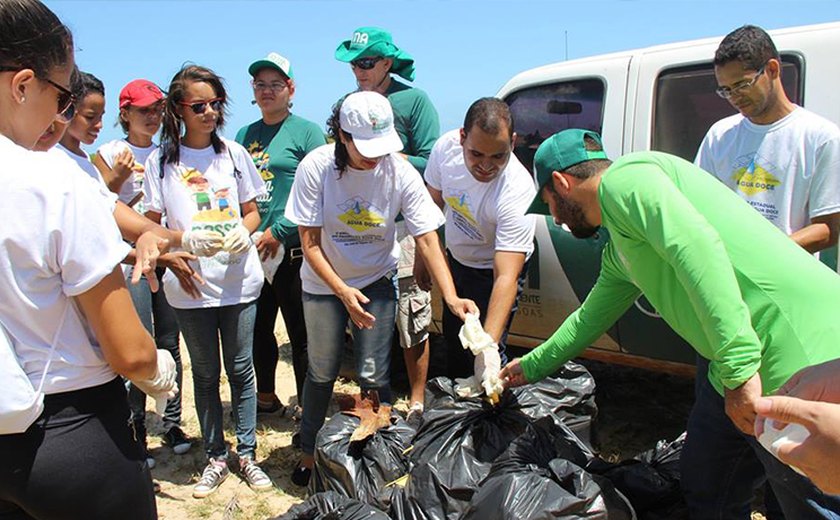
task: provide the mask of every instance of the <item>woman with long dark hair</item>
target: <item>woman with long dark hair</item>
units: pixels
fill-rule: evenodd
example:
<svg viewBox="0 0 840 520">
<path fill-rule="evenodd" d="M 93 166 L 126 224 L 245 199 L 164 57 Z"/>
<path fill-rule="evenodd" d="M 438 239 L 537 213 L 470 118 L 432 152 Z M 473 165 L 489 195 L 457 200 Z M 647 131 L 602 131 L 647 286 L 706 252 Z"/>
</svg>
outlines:
<svg viewBox="0 0 840 520">
<path fill-rule="evenodd" d="M 146 162 L 145 202 L 146 216 L 158 223 L 165 212 L 169 228 L 186 231 L 209 230 L 224 235 L 223 248 L 192 263 L 195 270 L 205 281 L 196 295 L 184 291 L 176 277 L 168 272 L 162 277 L 167 298 L 175 313 L 191 359 L 196 408 L 208 463 L 193 491 L 193 497 L 201 498 L 213 493 L 229 475 L 227 450 L 224 439 L 222 406 L 219 391 L 221 365 L 223 360 L 231 391 L 240 471 L 243 478 L 255 490 L 271 489 L 272 482 L 256 463 L 256 398 L 252 352 L 256 300 L 263 284 L 263 275 L 256 249 L 249 238 L 261 223 L 255 198 L 263 192 L 262 182 L 249 154 L 240 144 L 223 138 L 218 133 L 224 124 L 227 95 L 221 78 L 208 68 L 189 64 L 176 73 L 169 86 L 164 113 L 160 147 L 151 154 Z"/>
<path fill-rule="evenodd" d="M 128 424 L 129 411 L 120 374 L 154 396 L 166 396 L 174 390 L 175 368 L 170 354 L 158 351 L 135 313 L 119 265 L 130 249 L 121 239 L 113 215 L 113 206 L 72 162 L 47 154 L 30 151 L 50 124 L 73 104 L 73 93 L 68 89 L 74 62 L 71 33 L 49 9 L 36 0 L 0 0 L 0 180 L 4 188 L 6 214 L 0 227 L 0 378 L 3 385 L 0 406 L 0 518 L 157 518 L 152 484 L 143 453 Z"/>
</svg>

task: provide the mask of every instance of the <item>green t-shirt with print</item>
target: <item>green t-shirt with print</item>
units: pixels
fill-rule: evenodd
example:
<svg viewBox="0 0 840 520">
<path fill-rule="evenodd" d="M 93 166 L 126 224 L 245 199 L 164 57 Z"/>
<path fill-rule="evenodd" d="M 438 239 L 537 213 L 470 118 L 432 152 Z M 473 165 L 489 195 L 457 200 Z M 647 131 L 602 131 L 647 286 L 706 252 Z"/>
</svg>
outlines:
<svg viewBox="0 0 840 520">
<path fill-rule="evenodd" d="M 258 171 L 265 182 L 266 194 L 258 197 L 257 201 L 261 222 L 258 230 L 263 231 L 269 227 L 275 238 L 282 241 L 287 249 L 299 246 L 300 242 L 297 226 L 285 218 L 284 213 L 298 164 L 310 151 L 326 143 L 325 134 L 316 124 L 298 116 L 291 114 L 279 124 L 267 125 L 261 119 L 240 129 L 235 140 L 246 148 L 254 161 Z"/>
<path fill-rule="evenodd" d="M 389 100 L 394 114 L 394 122 L 395 128 L 404 146 L 401 152 L 407 156 L 410 163 L 423 175 L 424 171 L 433 146 L 440 135 L 440 126 L 438 113 L 428 96 L 423 90 L 409 86 L 392 78 L 388 89 L 385 94 Z"/>
<path fill-rule="evenodd" d="M 621 157 L 603 173 L 599 189 L 602 223 L 611 236 L 603 252 L 601 269 L 597 282 L 583 303 L 561 326 L 548 341 L 522 358 L 521 363 L 526 378 L 532 382 L 553 373 L 567 360 L 578 355 L 619 318 L 643 292 L 662 318 L 710 363 L 709 380 L 719 393 L 739 386 L 758 371 L 765 394 L 773 392 L 801 368 L 840 357 L 840 277 L 800 247 L 715 178 L 681 158 L 657 152 L 639 152 Z"/>
</svg>

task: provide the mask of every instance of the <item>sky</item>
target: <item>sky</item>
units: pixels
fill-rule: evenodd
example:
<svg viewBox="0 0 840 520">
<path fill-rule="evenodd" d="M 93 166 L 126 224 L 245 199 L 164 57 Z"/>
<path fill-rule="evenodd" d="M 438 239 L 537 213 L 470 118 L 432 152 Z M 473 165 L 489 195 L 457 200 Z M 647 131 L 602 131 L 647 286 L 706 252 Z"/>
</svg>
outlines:
<svg viewBox="0 0 840 520">
<path fill-rule="evenodd" d="M 247 66 L 271 52 L 279 52 L 291 61 L 296 83 L 293 112 L 323 127 L 334 101 L 356 88 L 350 65 L 334 59 L 334 49 L 360 26 L 378 26 L 391 31 L 396 45 L 414 57 L 417 71 L 414 85 L 426 91 L 440 114 L 441 132 L 460 127 L 467 108 L 477 98 L 494 95 L 507 80 L 521 71 L 555 62 L 699 38 L 720 37 L 742 24 L 756 24 L 767 30 L 840 20 L 840 0 L 578 0 L 411 0 L 141 1 L 94 1 L 54 0 L 45 2 L 74 33 L 77 65 L 103 80 L 106 88 L 106 111 L 102 133 L 88 151 L 123 134 L 116 124 L 118 94 L 123 85 L 136 78 L 146 78 L 165 88 L 182 65 L 189 62 L 209 67 L 224 78 L 230 102 L 230 115 L 222 134 L 232 139 L 239 128 L 260 118 L 258 107 L 254 106 Z"/>
</svg>

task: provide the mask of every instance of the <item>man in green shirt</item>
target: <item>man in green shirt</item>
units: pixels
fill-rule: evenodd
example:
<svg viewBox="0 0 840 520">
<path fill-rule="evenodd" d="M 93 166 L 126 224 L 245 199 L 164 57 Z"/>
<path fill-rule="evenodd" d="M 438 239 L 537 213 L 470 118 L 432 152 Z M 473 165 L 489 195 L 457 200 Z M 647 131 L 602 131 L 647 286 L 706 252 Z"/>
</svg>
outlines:
<svg viewBox="0 0 840 520">
<path fill-rule="evenodd" d="M 422 176 L 433 146 L 440 134 L 438 113 L 425 92 L 394 79 L 394 74 L 408 81 L 414 81 L 415 71 L 413 58 L 394 44 L 390 33 L 378 27 L 362 27 L 355 30 L 351 38 L 342 42 L 335 51 L 335 59 L 350 64 L 360 91 L 375 91 L 388 98 L 394 114 L 394 126 L 404 146 L 402 154 Z M 414 242 L 400 219 L 397 229 L 401 252 L 397 275 L 399 279 L 399 307 L 397 325 L 411 388 L 409 418 L 420 416 L 423 409 L 423 396 L 428 370 L 428 326 L 431 321 L 431 300 L 429 292 L 420 289 L 413 278 Z"/>
<path fill-rule="evenodd" d="M 299 271 L 303 260 L 297 226 L 284 217 L 284 213 L 298 163 L 312 150 L 327 143 L 323 132 L 316 124 L 289 112 L 295 91 L 294 75 L 289 60 L 276 53 L 271 53 L 251 64 L 248 71 L 251 76 L 254 99 L 261 112 L 260 119 L 240 129 L 235 140 L 249 151 L 265 183 L 266 194 L 257 198 L 261 222 L 258 230 L 260 236 L 255 243 L 262 261 L 270 257 L 279 261 L 275 274 L 264 285 L 258 301 L 254 340 L 254 362 L 258 395 L 258 413 L 272 413 L 282 410 L 282 405 L 275 393 L 275 372 L 278 359 L 278 347 L 274 332 L 278 306 L 281 311 L 291 344 L 298 403 L 302 403 L 302 391 L 307 369 L 307 337 L 302 307 L 302 295 Z"/>
<path fill-rule="evenodd" d="M 773 393 L 801 368 L 840 357 L 840 278 L 789 239 L 730 190 L 692 164 L 671 155 L 655 152 L 632 153 L 612 162 L 607 159 L 597 133 L 572 128 L 549 137 L 539 148 L 534 160 L 539 192 L 528 212 L 552 215 L 556 224 L 566 224 L 577 238 L 589 237 L 601 226 L 608 230 L 611 238 L 604 250 L 599 278 L 580 308 L 569 317 L 546 343 L 505 367 L 499 375 L 511 386 L 534 382 L 550 374 L 586 348 L 644 294 L 668 324 L 710 362 L 708 391 L 696 396 L 696 404 L 689 419 L 687 443 L 683 452 L 683 478 L 700 469 L 707 478 L 706 487 L 718 495 L 685 494 L 692 517 L 705 518 L 711 500 L 729 501 L 730 479 L 735 459 L 690 456 L 690 452 L 716 454 L 717 450 L 747 449 L 756 454 L 787 518 L 833 518 L 840 510 L 840 497 L 827 495 L 764 450 L 754 438 L 755 403 L 765 394 Z M 720 518 L 748 518 L 751 487 L 744 503 L 720 513 Z M 686 467 L 686 460 L 696 461 L 704 467 Z"/>
</svg>

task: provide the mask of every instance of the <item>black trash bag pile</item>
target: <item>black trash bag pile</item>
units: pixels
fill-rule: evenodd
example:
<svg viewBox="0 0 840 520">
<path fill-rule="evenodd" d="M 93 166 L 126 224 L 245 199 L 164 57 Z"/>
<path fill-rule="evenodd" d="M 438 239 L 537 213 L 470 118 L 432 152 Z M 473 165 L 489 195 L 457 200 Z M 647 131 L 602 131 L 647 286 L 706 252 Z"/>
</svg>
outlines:
<svg viewBox="0 0 840 520">
<path fill-rule="evenodd" d="M 589 457 L 572 439 L 556 431 L 557 427 L 546 417 L 528 427 L 493 464 L 488 475 L 473 496 L 468 508 L 460 518 L 466 520 L 550 519 L 559 518 L 574 519 L 629 520 L 634 518 L 632 509 L 614 488 L 608 480 L 588 474 L 582 467 Z"/>
<path fill-rule="evenodd" d="M 339 412 L 326 422 L 317 435 L 315 451 L 315 462 L 308 491 L 312 494 L 324 491 L 335 491 L 345 496 L 365 502 L 369 502 L 375 499 L 385 485 L 405 475 L 408 471 L 408 456 L 404 453 L 409 447 L 416 431 L 396 414 L 391 412 L 391 425 L 376 431 L 373 435 L 362 441 L 351 441 L 351 436 L 360 424 L 360 418 Z"/>
<path fill-rule="evenodd" d="M 380 495 L 379 506 L 390 511 L 392 518 L 415 520 L 437 519 L 456 519 L 465 511 L 482 481 L 486 478 L 493 464 L 509 447 L 540 416 L 551 426 L 562 456 L 584 466 L 592 454 L 570 429 L 552 411 L 555 407 L 543 393 L 521 391 L 503 393 L 498 404 L 494 406 L 479 398 L 463 398 L 457 395 L 453 382 L 446 378 L 436 378 L 429 382 L 426 389 L 426 410 L 423 417 L 423 424 L 414 439 L 414 446 L 410 456 L 411 469 L 404 489 L 387 491 Z"/>
<path fill-rule="evenodd" d="M 370 505 L 354 500 L 332 491 L 328 491 L 313 495 L 304 502 L 296 505 L 289 509 L 285 514 L 274 518 L 274 520 L 390 520 L 387 514 Z"/>
<path fill-rule="evenodd" d="M 659 441 L 654 448 L 640 454 L 633 458 L 617 463 L 609 463 L 600 459 L 594 459 L 587 465 L 587 470 L 610 480 L 618 490 L 626 496 L 637 513 L 639 520 L 679 519 L 688 518 L 687 508 L 680 488 L 680 455 L 686 439 L 684 433 L 673 442 Z"/>
<path fill-rule="evenodd" d="M 551 415 L 557 424 L 562 423 L 569 427 L 588 448 L 592 449 L 593 424 L 597 416 L 597 407 L 595 401 L 595 380 L 585 367 L 570 360 L 555 374 L 536 383 L 512 389 L 522 407 L 522 412 L 535 420 Z"/>
</svg>

